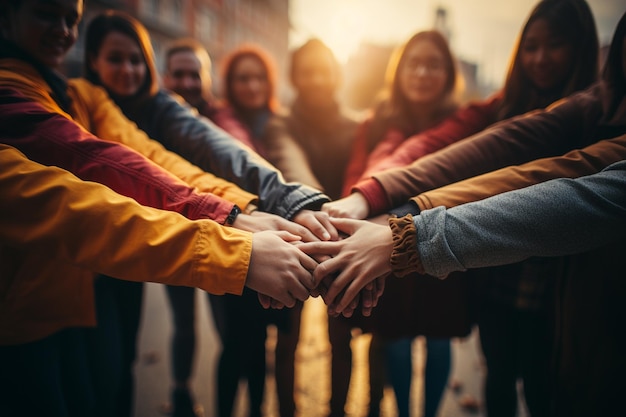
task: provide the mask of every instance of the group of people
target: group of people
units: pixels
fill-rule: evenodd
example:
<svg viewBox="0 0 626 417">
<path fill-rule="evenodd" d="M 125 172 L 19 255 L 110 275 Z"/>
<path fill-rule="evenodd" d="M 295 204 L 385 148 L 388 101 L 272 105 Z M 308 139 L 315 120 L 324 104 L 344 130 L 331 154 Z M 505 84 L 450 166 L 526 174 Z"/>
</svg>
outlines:
<svg viewBox="0 0 626 417">
<path fill-rule="evenodd" d="M 222 346 L 215 385 L 217 405 L 210 415 L 232 416 L 240 380 L 247 379 L 250 416 L 261 416 L 265 390 L 267 325 L 277 326 L 275 375 L 280 416 L 299 415 L 294 396 L 294 363 L 304 300 L 320 295 L 328 306 L 328 333 L 332 349 L 329 417 L 344 416 L 352 363 L 350 341 L 355 327 L 372 334 L 369 356 L 370 416 L 378 416 L 385 383 L 393 385 L 399 417 L 411 415 L 412 340 L 426 336 L 423 416 L 436 417 L 451 368 L 450 338 L 466 336 L 477 325 L 486 366 L 485 405 L 487 416 L 514 416 L 517 408 L 516 380 L 522 378 L 524 398 L 531 416 L 607 415 L 620 406 L 626 368 L 620 302 L 626 292 L 619 257 L 626 248 L 626 16 L 620 19 L 601 70 L 595 21 L 586 0 L 539 0 L 523 26 L 503 88 L 487 100 L 461 103 L 462 84 L 448 40 L 434 29 L 415 33 L 390 59 L 384 92 L 366 117 L 356 117 L 336 99 L 342 73 L 329 47 L 314 38 L 292 52 L 288 78 L 296 94 L 292 105 L 282 110 L 275 94 L 277 79 L 272 60 L 260 46 L 244 45 L 224 58 L 220 99 L 211 95 L 211 59 L 200 43 L 181 38 L 167 47 L 162 76 L 157 70 L 148 32 L 140 22 L 121 11 L 107 11 L 86 22 L 83 78 L 68 79 L 59 73 L 64 57 L 76 41 L 84 0 L 5 0 L 0 6 L 0 416 L 132 416 L 134 372 L 144 281 L 165 283 L 175 326 L 171 344 L 172 416 L 194 416 L 194 397 L 190 388 L 195 352 L 195 287 L 206 291 Z"/>
</svg>

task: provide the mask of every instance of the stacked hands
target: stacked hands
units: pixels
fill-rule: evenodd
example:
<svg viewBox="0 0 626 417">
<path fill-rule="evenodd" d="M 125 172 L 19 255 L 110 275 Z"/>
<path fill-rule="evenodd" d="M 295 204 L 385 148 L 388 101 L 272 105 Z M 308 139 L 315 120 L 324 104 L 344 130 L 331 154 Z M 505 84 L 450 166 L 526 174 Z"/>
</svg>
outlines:
<svg viewBox="0 0 626 417">
<path fill-rule="evenodd" d="M 297 300 L 304 301 L 310 296 L 321 296 L 328 307 L 328 314 L 335 316 L 342 314 L 349 318 L 359 307 L 364 316 L 369 316 L 384 291 L 385 278 L 391 271 L 389 260 L 393 246 L 391 230 L 387 224 L 387 216 L 365 221 L 345 218 L 350 202 L 349 198 L 325 204 L 320 211 L 302 210 L 291 222 L 275 215 L 256 211 L 249 215 L 240 214 L 232 226 L 253 232 L 252 252 L 246 285 L 259 293 L 259 302 L 266 308 L 293 307 Z"/>
</svg>

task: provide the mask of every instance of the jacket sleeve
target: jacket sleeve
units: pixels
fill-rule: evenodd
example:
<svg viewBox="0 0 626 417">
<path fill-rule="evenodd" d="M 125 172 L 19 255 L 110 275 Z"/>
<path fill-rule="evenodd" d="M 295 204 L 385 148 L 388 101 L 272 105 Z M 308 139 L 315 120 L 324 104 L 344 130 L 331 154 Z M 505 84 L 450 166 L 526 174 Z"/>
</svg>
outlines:
<svg viewBox="0 0 626 417">
<path fill-rule="evenodd" d="M 247 232 L 221 226 L 210 220 L 191 221 L 176 213 L 145 207 L 131 199 L 120 195 L 100 184 L 82 181 L 68 172 L 56 167 L 47 167 L 29 160 L 21 153 L 8 145 L 0 144 L 0 227 L 0 239 L 4 245 L 27 251 L 40 251 L 52 258 L 63 260 L 87 269 L 122 279 L 198 287 L 206 291 L 217 294 L 229 293 L 240 294 L 245 283 L 252 247 L 252 235 Z"/>
<path fill-rule="evenodd" d="M 232 203 L 212 194 L 198 193 L 186 184 L 133 150 L 117 143 L 101 140 L 82 129 L 75 123 L 65 117 L 47 111 L 37 103 L 29 101 L 18 93 L 7 89 L 0 89 L 0 141 L 15 147 L 25 154 L 31 159 L 45 165 L 55 165 L 71 172 L 82 179 L 102 183 L 120 194 L 133 198 L 144 205 L 178 212 L 191 219 L 207 218 L 223 224 L 233 207 Z"/>
<path fill-rule="evenodd" d="M 268 122 L 265 130 L 264 141 L 268 161 L 276 167 L 287 181 L 292 182 L 298 182 L 320 190 L 325 191 L 312 170 L 305 152 L 292 136 L 290 133 L 288 123 L 286 116 L 282 116 L 274 115 Z"/>
<path fill-rule="evenodd" d="M 79 102 L 77 106 L 86 109 L 89 117 L 90 131 L 99 138 L 123 144 L 133 149 L 193 187 L 197 188 L 201 191 L 213 193 L 242 207 L 246 207 L 249 203 L 256 200 L 256 196 L 239 188 L 238 186 L 204 171 L 175 153 L 168 151 L 158 142 L 149 138 L 136 124 L 128 120 L 108 96 L 105 90 L 82 79 L 75 79 L 70 81 L 70 86 L 73 94 L 72 98 Z"/>
<path fill-rule="evenodd" d="M 511 165 L 521 164 L 539 158 L 561 155 L 570 150 L 586 146 L 593 136 L 593 132 L 603 112 L 598 90 L 590 89 L 554 104 L 549 109 L 536 111 L 501 122 L 476 135 L 472 136 L 418 160 L 408 166 L 392 169 L 376 174 L 369 181 L 377 181 L 385 191 L 390 208 L 404 203 L 412 196 L 464 179 Z M 372 207 L 370 202 L 371 215 L 386 207 Z M 358 191 L 361 183 L 354 188 Z"/>
<path fill-rule="evenodd" d="M 356 131 L 354 140 L 353 140 L 351 153 L 346 168 L 342 193 L 344 197 L 350 194 L 350 191 L 352 187 L 362 175 L 366 169 L 368 156 L 367 143 L 367 132 L 369 131 L 371 123 L 371 116 L 359 124 Z"/>
<path fill-rule="evenodd" d="M 384 170 L 407 165 L 427 155 L 437 151 L 451 144 L 477 133 L 486 128 L 496 120 L 495 116 L 500 100 L 499 94 L 483 102 L 472 103 L 460 109 L 436 126 L 432 128 L 408 138 L 401 144 L 386 158 L 382 159 L 375 164 L 369 167 L 361 179 L 365 179 L 373 174 Z"/>
<path fill-rule="evenodd" d="M 247 191 L 258 195 L 260 209 L 289 219 L 304 208 L 318 208 L 329 199 L 319 191 L 300 184 L 286 183 L 279 171 L 250 148 L 240 143 L 205 117 L 199 116 L 162 90 L 156 97 L 155 110 L 157 117 L 155 136 L 165 147 L 181 156 L 202 169 L 227 180 Z"/>
<path fill-rule="evenodd" d="M 623 239 L 626 233 L 626 160 L 612 165 L 598 173 L 576 179 L 556 179 L 519 190 L 505 193 L 477 202 L 465 204 L 449 209 L 441 207 L 425 211 L 414 218 L 418 239 L 417 248 L 426 273 L 443 278 L 451 272 L 472 268 L 494 266 L 518 262 L 533 256 L 560 256 L 580 253 Z"/>
<path fill-rule="evenodd" d="M 452 207 L 461 204 L 481 200 L 490 196 L 517 189 L 558 178 L 574 178 L 592 174 L 613 163 L 626 159 L 626 134 L 616 138 L 604 140 L 583 149 L 572 151 L 560 157 L 544 158 L 521 165 L 508 167 L 449 185 L 421 194 L 413 198 L 420 208 L 424 210 L 438 206 Z"/>
</svg>

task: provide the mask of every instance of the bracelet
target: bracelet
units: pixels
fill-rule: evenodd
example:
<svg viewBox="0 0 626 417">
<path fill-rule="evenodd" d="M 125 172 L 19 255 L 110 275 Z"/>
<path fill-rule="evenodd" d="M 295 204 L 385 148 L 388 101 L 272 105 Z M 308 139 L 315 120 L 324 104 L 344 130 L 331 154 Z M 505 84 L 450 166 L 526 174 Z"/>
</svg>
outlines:
<svg viewBox="0 0 626 417">
<path fill-rule="evenodd" d="M 402 277 L 414 272 L 423 274 L 425 273 L 417 248 L 417 231 L 413 222 L 413 217 L 410 213 L 402 217 L 390 217 L 388 221 L 392 231 L 393 245 L 393 249 L 390 259 L 390 263 L 392 271 L 397 277 Z"/>
<path fill-rule="evenodd" d="M 237 216 L 241 213 L 241 209 L 235 204 L 231 210 L 231 211 L 227 217 L 224 224 L 230 226 L 232 226 Z"/>
</svg>

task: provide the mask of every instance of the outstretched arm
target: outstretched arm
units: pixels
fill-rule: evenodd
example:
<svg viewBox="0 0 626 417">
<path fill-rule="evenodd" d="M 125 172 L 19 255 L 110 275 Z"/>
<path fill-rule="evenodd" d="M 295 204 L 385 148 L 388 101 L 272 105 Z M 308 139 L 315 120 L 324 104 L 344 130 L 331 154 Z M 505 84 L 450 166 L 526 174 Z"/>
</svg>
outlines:
<svg viewBox="0 0 626 417">
<path fill-rule="evenodd" d="M 626 160 L 612 165 L 599 173 L 576 179 L 557 179 L 519 190 L 505 193 L 480 201 L 463 205 L 446 210 L 441 207 L 422 212 L 414 221 L 418 238 L 417 249 L 425 272 L 435 276 L 443 277 L 456 270 L 513 263 L 534 256 L 562 256 L 587 251 L 623 238 L 626 231 Z"/>
<path fill-rule="evenodd" d="M 29 160 L 14 148 L 0 143 L 0 163 L 4 169 L 0 171 L 0 239 L 4 245 L 19 251 L 40 251 L 49 257 L 122 279 L 198 287 L 214 294 L 240 294 L 244 285 L 278 300 L 285 305 L 292 307 L 296 300 L 305 300 L 315 285 L 311 274 L 317 263 L 290 243 L 300 238 L 285 232 L 262 232 L 253 234 L 221 226 L 210 220 L 191 221 L 174 212 L 142 206 L 132 199 L 120 195 L 99 183 L 82 181 L 68 172 L 56 167 L 47 167 Z M 150 262 L 136 262 L 147 258 Z"/>
<path fill-rule="evenodd" d="M 249 147 L 242 144 L 228 133 L 208 119 L 199 115 L 162 90 L 154 100 L 158 102 L 153 105 L 156 114 L 141 114 L 137 116 L 139 126 L 166 147 L 202 169 L 227 180 L 247 191 L 259 196 L 259 208 L 264 211 L 276 214 L 289 219 L 302 209 L 318 209 L 329 198 L 318 190 L 302 183 L 287 183 L 279 171 Z M 147 119 L 156 119 L 157 123 L 141 122 Z"/>
<path fill-rule="evenodd" d="M 475 135 L 455 143 L 437 152 L 428 155 L 407 166 L 392 169 L 375 174 L 371 178 L 356 185 L 353 189 L 360 192 L 367 198 L 372 216 L 404 203 L 412 196 L 478 175 L 508 166 L 520 164 L 540 158 L 562 155 L 570 150 L 585 147 L 597 139 L 592 129 L 596 125 L 602 114 L 599 86 L 594 87 L 569 97 L 545 110 L 539 110 L 501 122 Z"/>
<path fill-rule="evenodd" d="M 413 218 L 409 216 L 393 221 L 395 230 L 361 221 L 343 219 L 333 220 L 335 227 L 352 235 L 341 242 L 316 242 L 299 246 L 306 253 L 319 255 L 325 253 L 334 257 L 319 264 L 314 274 L 315 279 L 319 280 L 333 273 L 340 272 L 329 288 L 326 300 L 339 312 L 346 308 L 359 290 L 378 276 L 393 272 L 397 275 L 412 272 L 444 277 L 454 271 L 518 262 L 532 256 L 559 256 L 580 253 L 623 238 L 626 228 L 626 160 L 612 165 L 599 173 L 576 179 L 558 179 L 448 209 L 441 207 L 425 211 Z M 336 298 L 342 291 L 346 291 L 340 299 Z"/>
</svg>

